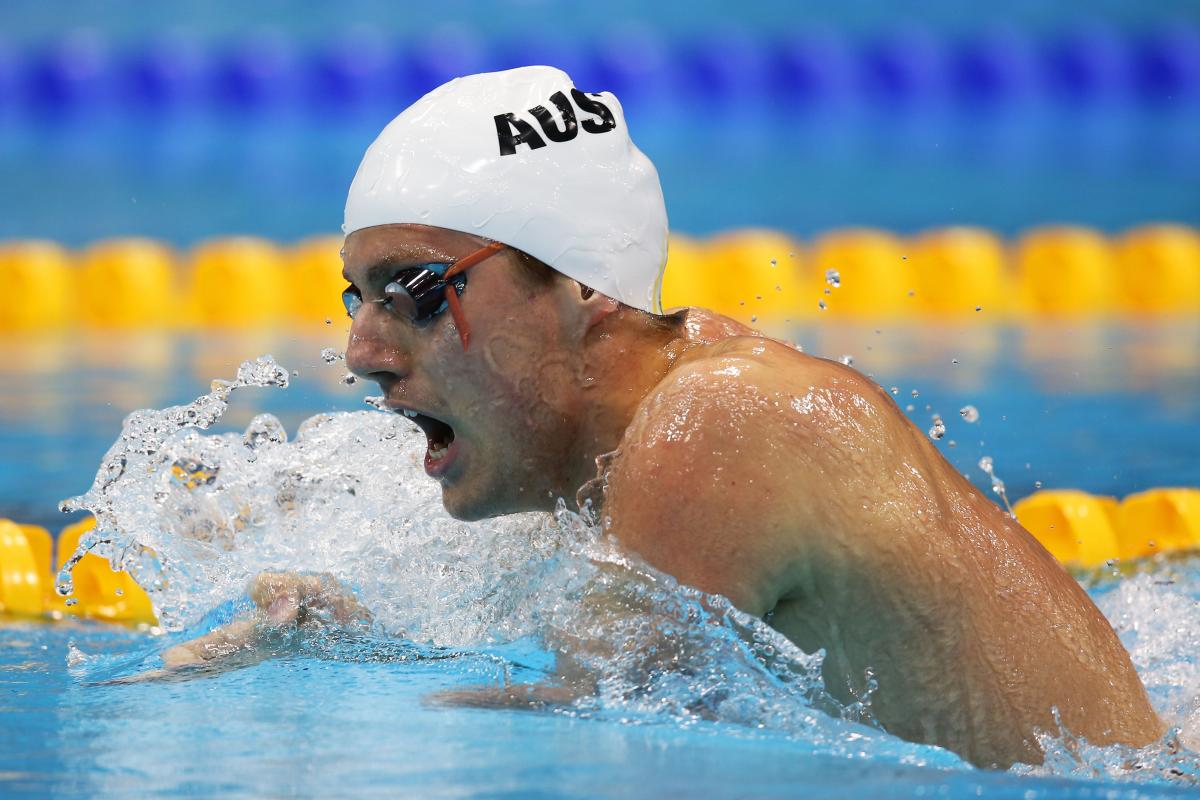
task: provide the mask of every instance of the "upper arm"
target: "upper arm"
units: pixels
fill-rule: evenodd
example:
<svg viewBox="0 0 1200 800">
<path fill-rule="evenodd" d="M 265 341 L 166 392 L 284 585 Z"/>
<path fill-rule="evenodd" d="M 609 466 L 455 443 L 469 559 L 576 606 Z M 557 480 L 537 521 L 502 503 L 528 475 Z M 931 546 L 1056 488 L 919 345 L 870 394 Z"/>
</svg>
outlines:
<svg viewBox="0 0 1200 800">
<path fill-rule="evenodd" d="M 874 383 L 843 366 L 812 359 L 780 364 L 743 358 L 716 358 L 682 368 L 642 404 L 609 475 L 604 509 L 621 544 L 686 584 L 724 595 L 745 612 L 762 616 L 783 598 L 803 592 L 804 576 L 833 549 L 842 546 L 877 522 L 875 499 L 886 498 L 888 487 L 905 480 L 902 467 L 913 459 L 895 458 L 897 452 L 913 448 L 913 438 L 890 400 Z"/>
</svg>

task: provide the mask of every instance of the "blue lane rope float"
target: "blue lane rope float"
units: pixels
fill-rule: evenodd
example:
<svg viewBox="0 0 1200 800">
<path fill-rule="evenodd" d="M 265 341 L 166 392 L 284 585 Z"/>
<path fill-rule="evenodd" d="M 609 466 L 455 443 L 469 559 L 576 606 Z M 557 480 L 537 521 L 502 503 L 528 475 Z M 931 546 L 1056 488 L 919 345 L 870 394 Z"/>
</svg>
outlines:
<svg viewBox="0 0 1200 800">
<path fill-rule="evenodd" d="M 539 60 L 568 68 L 580 84 L 610 89 L 633 102 L 646 98 L 694 102 L 698 92 L 714 104 L 760 102 L 775 108 L 831 101 L 860 101 L 898 105 L 938 102 L 1005 102 L 1032 98 L 1071 103 L 1143 101 L 1184 106 L 1200 97 L 1200 25 L 1182 19 L 1135 31 L 1087 21 L 1047 34 L 995 26 L 952 35 L 910 25 L 868 35 L 826 31 L 762 33 L 736 27 L 666 38 L 647 30 L 615 28 L 587 40 L 495 36 L 466 29 L 446 30 L 422 39 L 398 40 L 370 31 L 350 30 L 308 44 L 279 33 L 256 33 L 219 41 L 207 41 L 174 32 L 133 44 L 114 44 L 95 31 L 70 32 L 36 46 L 20 48 L 0 42 L 0 110 L 55 111 L 103 108 L 247 110 L 362 105 L 393 109 L 454 76 Z"/>
</svg>

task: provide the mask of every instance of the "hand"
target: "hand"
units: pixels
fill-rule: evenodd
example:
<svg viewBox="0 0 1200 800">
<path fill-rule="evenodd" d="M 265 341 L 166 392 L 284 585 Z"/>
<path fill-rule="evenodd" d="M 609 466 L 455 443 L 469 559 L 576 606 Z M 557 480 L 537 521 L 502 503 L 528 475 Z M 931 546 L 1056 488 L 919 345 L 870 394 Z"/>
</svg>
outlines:
<svg viewBox="0 0 1200 800">
<path fill-rule="evenodd" d="M 263 614 L 268 625 L 276 628 L 291 625 L 337 625 L 370 624 L 372 619 L 369 612 L 346 587 L 329 574 L 303 575 L 292 573 L 261 573 L 252 581 L 249 592 L 251 599 Z"/>
<path fill-rule="evenodd" d="M 264 650 L 265 640 L 272 635 L 293 630 L 332 626 L 370 625 L 371 614 L 347 588 L 330 575 L 303 575 L 292 573 L 261 573 L 252 582 L 248 592 L 256 608 L 249 618 L 235 621 L 216 629 L 205 635 L 172 647 L 161 656 L 167 670 L 176 670 L 220 663 L 225 667 L 260 660 L 273 654 Z"/>
</svg>

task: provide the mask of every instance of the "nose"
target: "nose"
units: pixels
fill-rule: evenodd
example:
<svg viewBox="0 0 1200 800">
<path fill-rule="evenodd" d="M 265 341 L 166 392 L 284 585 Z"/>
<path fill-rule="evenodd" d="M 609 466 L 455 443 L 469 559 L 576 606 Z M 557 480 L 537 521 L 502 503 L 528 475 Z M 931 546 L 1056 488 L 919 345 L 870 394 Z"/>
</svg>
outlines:
<svg viewBox="0 0 1200 800">
<path fill-rule="evenodd" d="M 351 372 L 362 378 L 375 381 L 386 391 L 391 384 L 407 377 L 411 367 L 411 352 L 394 317 L 377 303 L 364 303 L 357 312 L 351 326 L 346 351 L 346 363 Z"/>
</svg>

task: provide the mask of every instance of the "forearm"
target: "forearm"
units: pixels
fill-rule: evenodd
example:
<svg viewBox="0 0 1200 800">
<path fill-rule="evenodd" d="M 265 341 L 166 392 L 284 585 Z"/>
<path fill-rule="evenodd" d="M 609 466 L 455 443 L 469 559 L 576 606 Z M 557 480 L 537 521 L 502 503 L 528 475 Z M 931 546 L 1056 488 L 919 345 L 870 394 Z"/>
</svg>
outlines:
<svg viewBox="0 0 1200 800">
<path fill-rule="evenodd" d="M 170 669 L 206 664 L 219 659 L 225 659 L 240 652 L 247 655 L 255 651 L 262 637 L 261 628 L 262 623 L 259 613 L 250 618 L 233 622 L 216 629 L 205 635 L 173 647 L 164 652 L 162 656 L 164 666 Z"/>
</svg>

